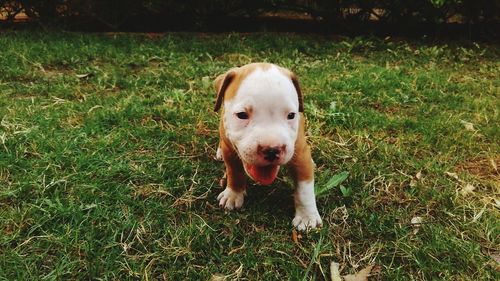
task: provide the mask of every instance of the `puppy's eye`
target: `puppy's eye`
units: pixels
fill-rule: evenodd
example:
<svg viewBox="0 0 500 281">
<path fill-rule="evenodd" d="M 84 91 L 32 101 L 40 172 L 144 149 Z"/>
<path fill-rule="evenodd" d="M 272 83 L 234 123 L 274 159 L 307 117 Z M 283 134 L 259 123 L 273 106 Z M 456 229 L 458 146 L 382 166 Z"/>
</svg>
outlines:
<svg viewBox="0 0 500 281">
<path fill-rule="evenodd" d="M 291 112 L 291 113 L 288 114 L 287 119 L 290 120 L 294 119 L 296 114 L 296 113 Z"/>
<path fill-rule="evenodd" d="M 249 117 L 248 113 L 246 112 L 240 112 L 236 113 L 236 116 L 240 119 L 248 119 Z"/>
</svg>

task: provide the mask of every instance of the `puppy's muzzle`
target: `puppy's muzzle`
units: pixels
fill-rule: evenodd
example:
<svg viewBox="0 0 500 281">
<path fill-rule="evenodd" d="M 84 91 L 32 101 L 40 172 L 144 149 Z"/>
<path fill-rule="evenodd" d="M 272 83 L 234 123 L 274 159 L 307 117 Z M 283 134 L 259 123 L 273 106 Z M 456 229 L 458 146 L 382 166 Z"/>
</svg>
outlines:
<svg viewBox="0 0 500 281">
<path fill-rule="evenodd" d="M 270 163 L 280 160 L 283 156 L 285 152 L 287 146 L 283 145 L 281 146 L 259 146 L 258 148 L 259 156 L 263 158 L 265 160 Z"/>
</svg>

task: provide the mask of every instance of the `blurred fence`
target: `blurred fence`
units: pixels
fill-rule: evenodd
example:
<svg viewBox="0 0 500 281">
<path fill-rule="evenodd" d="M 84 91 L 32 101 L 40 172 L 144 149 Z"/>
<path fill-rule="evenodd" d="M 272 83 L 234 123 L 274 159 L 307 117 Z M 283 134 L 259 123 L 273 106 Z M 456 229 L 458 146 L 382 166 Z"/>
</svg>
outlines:
<svg viewBox="0 0 500 281">
<path fill-rule="evenodd" d="M 145 30 L 158 29 L 169 30 L 182 28 L 191 30 L 224 29 L 224 25 L 236 22 L 247 22 L 251 19 L 276 16 L 305 21 L 327 27 L 342 24 L 376 22 L 381 24 L 397 26 L 433 26 L 447 24 L 486 25 L 499 22 L 500 0 L 424 0 L 414 1 L 380 0 L 369 1 L 359 0 L 226 0 L 68 0 L 0 0 L 0 21 L 5 25 L 13 24 L 21 19 L 47 26 L 54 25 L 65 28 L 76 29 L 133 30 Z"/>
</svg>

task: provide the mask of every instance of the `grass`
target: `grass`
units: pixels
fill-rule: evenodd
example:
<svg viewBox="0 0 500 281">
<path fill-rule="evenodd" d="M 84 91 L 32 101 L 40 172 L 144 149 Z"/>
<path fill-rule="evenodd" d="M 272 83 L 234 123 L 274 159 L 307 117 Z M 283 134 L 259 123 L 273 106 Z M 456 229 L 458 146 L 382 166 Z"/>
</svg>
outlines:
<svg viewBox="0 0 500 281">
<path fill-rule="evenodd" d="M 329 280 L 329 263 L 338 261 L 342 275 L 353 273 L 373 263 L 379 267 L 378 279 L 389 280 L 498 280 L 500 241 L 499 188 L 500 140 L 499 120 L 500 50 L 496 45 L 461 43 L 437 44 L 368 38 L 339 38 L 313 37 L 285 34 L 183 34 L 151 35 L 3 32 L 0 43 L 0 280 L 130 279 L 206 280 L 212 278 L 264 280 Z M 212 111 L 215 99 L 211 81 L 230 67 L 256 61 L 273 62 L 295 70 L 305 92 L 309 139 L 317 167 L 318 206 L 324 221 L 323 229 L 295 236 L 290 223 L 293 215 L 292 186 L 284 176 L 270 187 L 251 186 L 242 212 L 224 213 L 215 202 L 224 165 L 213 159 L 217 142 L 218 115 Z M 417 217 L 421 224 L 411 223 Z"/>
</svg>

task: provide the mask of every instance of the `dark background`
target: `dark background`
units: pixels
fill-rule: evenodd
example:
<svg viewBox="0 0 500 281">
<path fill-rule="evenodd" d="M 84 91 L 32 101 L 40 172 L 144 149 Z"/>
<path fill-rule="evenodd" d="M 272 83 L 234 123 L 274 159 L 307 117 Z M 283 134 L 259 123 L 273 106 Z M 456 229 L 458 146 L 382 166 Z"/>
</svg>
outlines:
<svg viewBox="0 0 500 281">
<path fill-rule="evenodd" d="M 359 0 L 257 0 L 253 1 L 243 0 L 192 0 L 188 1 L 172 0 L 20 0 L 16 1 L 0 0 L 0 27 L 10 29 L 30 28 L 57 29 L 76 31 L 93 31 L 155 32 L 176 31 L 223 32 L 284 31 L 355 35 L 368 34 L 380 36 L 396 35 L 403 36 L 446 38 L 452 37 L 469 39 L 494 40 L 498 39 L 500 0 L 428 0 L 408 1 L 386 0 L 367 1 Z"/>
</svg>

